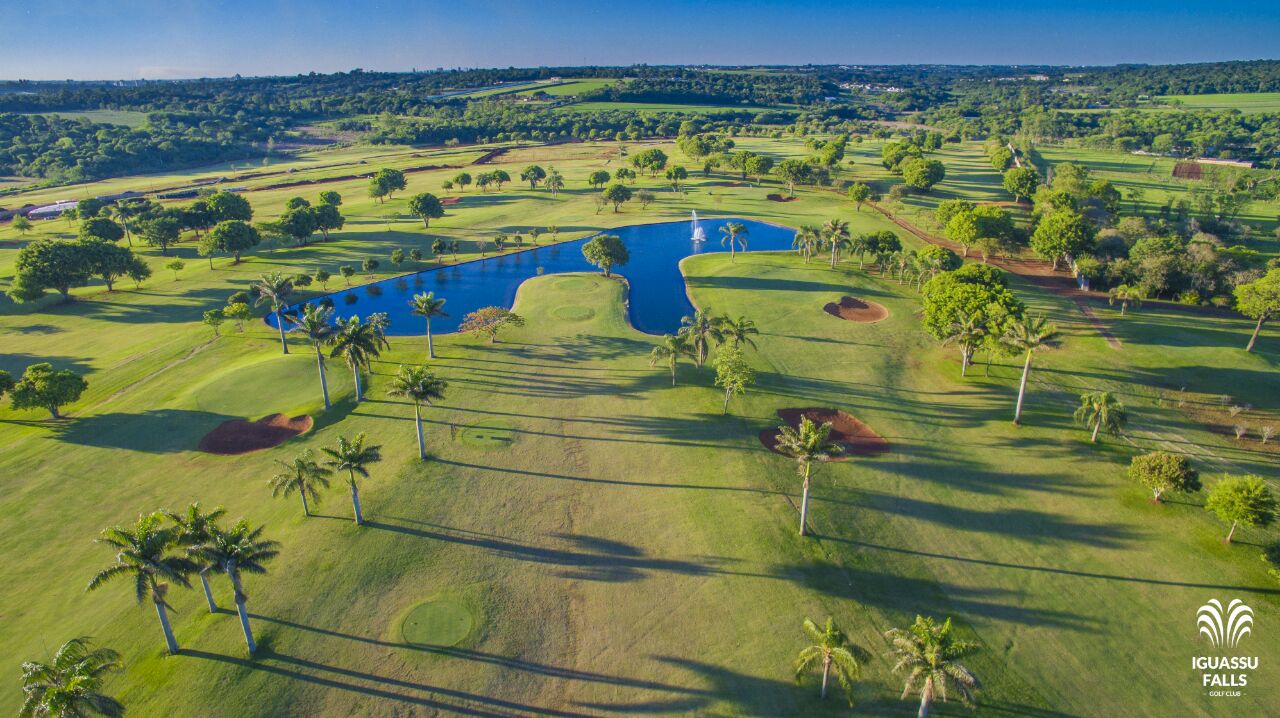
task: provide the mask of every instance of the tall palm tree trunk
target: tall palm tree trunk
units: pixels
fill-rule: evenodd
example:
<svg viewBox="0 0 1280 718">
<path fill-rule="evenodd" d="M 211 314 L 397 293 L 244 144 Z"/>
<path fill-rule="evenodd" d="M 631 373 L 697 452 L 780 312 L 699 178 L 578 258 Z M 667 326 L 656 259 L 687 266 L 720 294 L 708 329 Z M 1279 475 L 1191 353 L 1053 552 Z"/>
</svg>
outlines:
<svg viewBox="0 0 1280 718">
<path fill-rule="evenodd" d="M 283 354 L 289 354 L 289 350 L 286 338 L 284 324 L 284 318 L 281 311 L 282 307 L 276 309 L 277 323 Z"/>
<path fill-rule="evenodd" d="M 243 591 L 240 578 L 239 572 L 233 568 L 229 567 L 227 572 L 233 584 L 238 615 L 245 638 L 248 651 L 252 655 L 256 650 L 257 646 L 251 628 L 247 611 L 247 598 Z"/>
<path fill-rule="evenodd" d="M 1224 543 L 1231 543 L 1233 536 L 1239 522 L 1234 520 L 1232 524 Z"/>
<path fill-rule="evenodd" d="M 674 359 L 670 363 L 670 369 L 672 382 L 672 386 L 676 386 L 676 363 Z"/>
<path fill-rule="evenodd" d="M 820 698 L 826 700 L 827 692 L 829 672 L 831 661 L 830 656 L 824 657 L 821 689 Z"/>
<path fill-rule="evenodd" d="M 1013 424 L 1019 425 L 1023 406 L 1027 381 L 1030 369 L 1032 354 L 1028 350 L 1024 365 L 1024 369 L 1021 377 Z"/>
<path fill-rule="evenodd" d="M 212 593 L 207 574 L 210 567 L 205 567 L 198 572 L 199 576 L 210 613 L 217 613 L 218 607 Z"/>
<path fill-rule="evenodd" d="M 355 523 L 359 526 L 363 524 L 359 494 L 353 471 L 350 473 L 351 477 L 349 482 L 351 491 Z"/>
<path fill-rule="evenodd" d="M 419 452 L 419 459 L 426 460 L 425 446 L 423 433 L 422 420 L 420 412 L 420 405 L 416 402 L 414 403 L 415 413 L 415 422 Z"/>
<path fill-rule="evenodd" d="M 356 401 L 358 402 L 363 399 L 363 395 L 360 374 L 360 368 L 357 364 L 353 369 Z"/>
<path fill-rule="evenodd" d="M 429 358 L 433 359 L 437 357 L 434 353 L 433 338 L 431 328 L 431 321 L 430 317 L 426 317 L 426 331 L 428 347 Z"/>
<path fill-rule="evenodd" d="M 800 521 L 800 529 L 799 533 L 802 537 L 806 535 L 808 501 L 809 497 L 811 464 L 806 462 L 805 468 L 802 495 L 802 499 Z"/>
<path fill-rule="evenodd" d="M 1258 338 L 1261 329 L 1266 319 L 1266 315 L 1263 315 L 1258 321 L 1253 332 L 1250 340 L 1246 348 L 1246 352 L 1252 352 Z"/>
<path fill-rule="evenodd" d="M 170 655 L 177 655 L 179 652 L 179 648 L 167 615 L 167 611 L 162 598 L 153 595 L 153 599 L 165 639 L 168 651 Z"/>
<path fill-rule="evenodd" d="M 304 509 L 304 516 L 310 517 L 309 506 L 307 498 L 305 488 L 299 491 L 302 502 Z"/>
<path fill-rule="evenodd" d="M 1101 417 L 1098 417 L 1095 421 L 1091 437 L 1091 443 L 1096 443 L 1098 434 L 1102 423 Z"/>
<path fill-rule="evenodd" d="M 969 365 L 970 361 L 970 356 L 968 348 L 962 348 L 962 377 L 967 377 L 967 369 Z"/>
<path fill-rule="evenodd" d="M 320 344 L 315 345 L 317 357 L 318 370 L 322 388 L 322 392 L 324 407 L 327 410 L 331 408 L 329 393 L 327 387 L 327 380 L 324 359 L 323 355 L 320 349 Z"/>
</svg>

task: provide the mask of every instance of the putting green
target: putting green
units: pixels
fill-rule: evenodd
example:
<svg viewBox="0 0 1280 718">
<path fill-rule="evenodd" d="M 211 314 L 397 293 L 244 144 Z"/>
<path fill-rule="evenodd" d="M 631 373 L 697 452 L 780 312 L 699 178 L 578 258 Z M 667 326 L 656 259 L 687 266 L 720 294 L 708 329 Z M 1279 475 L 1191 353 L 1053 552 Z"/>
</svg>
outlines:
<svg viewBox="0 0 1280 718">
<path fill-rule="evenodd" d="M 459 441 L 465 445 L 475 448 L 490 450 L 509 448 L 514 442 L 516 437 L 515 427 L 511 422 L 501 419 L 488 419 L 473 425 L 462 428 L 458 436 Z"/>
<path fill-rule="evenodd" d="M 579 305 L 564 305 L 553 310 L 552 314 L 557 318 L 564 321 L 585 321 L 595 317 L 595 310 L 590 307 Z"/>
<path fill-rule="evenodd" d="M 438 599 L 422 603 L 412 609 L 401 623 L 401 634 L 404 641 L 409 644 L 423 646 L 454 646 L 464 640 L 471 632 L 474 622 L 470 611 L 463 605 L 451 599 Z"/>
<path fill-rule="evenodd" d="M 572 276 L 556 279 L 553 285 L 555 289 L 564 291 L 585 292 L 594 291 L 598 285 L 583 277 L 576 277 Z"/>
<path fill-rule="evenodd" d="M 280 355 L 261 361 L 243 364 L 216 375 L 208 381 L 192 389 L 191 394 L 197 409 L 232 416 L 255 417 L 268 413 L 298 411 L 322 403 L 321 394 L 314 355 L 299 352 L 288 356 Z M 352 390 L 350 371 L 332 361 L 326 364 L 330 396 L 334 401 Z M 262 397 L 269 397 L 270 401 L 264 405 Z"/>
</svg>

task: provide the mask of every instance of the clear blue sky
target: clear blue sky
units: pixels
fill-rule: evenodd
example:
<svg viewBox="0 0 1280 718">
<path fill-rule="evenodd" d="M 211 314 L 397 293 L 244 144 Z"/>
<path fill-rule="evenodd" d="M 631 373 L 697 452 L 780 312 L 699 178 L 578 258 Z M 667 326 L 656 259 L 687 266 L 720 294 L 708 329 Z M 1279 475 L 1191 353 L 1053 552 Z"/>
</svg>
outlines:
<svg viewBox="0 0 1280 718">
<path fill-rule="evenodd" d="M 805 2 L 632 0 L 622 2 L 377 0 L 0 0 L 0 78 L 55 79 L 159 78 L 328 72 L 357 68 L 400 71 L 413 68 L 652 63 L 767 64 L 837 63 L 1072 64 L 1157 63 L 1280 57 L 1280 2 L 1077 0 L 1005 2 Z"/>
</svg>

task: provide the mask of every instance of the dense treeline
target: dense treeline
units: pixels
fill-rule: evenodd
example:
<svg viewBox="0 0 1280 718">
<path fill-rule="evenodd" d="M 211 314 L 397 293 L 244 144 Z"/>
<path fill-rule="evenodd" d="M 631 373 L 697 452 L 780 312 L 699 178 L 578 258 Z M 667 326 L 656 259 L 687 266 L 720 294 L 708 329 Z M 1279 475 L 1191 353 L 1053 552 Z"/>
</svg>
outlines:
<svg viewBox="0 0 1280 718">
<path fill-rule="evenodd" d="M 583 99 L 606 101 L 725 104 L 746 103 L 762 105 L 791 104 L 811 104 L 830 94 L 815 77 L 805 74 L 785 74 L 763 73 L 741 74 L 698 72 L 692 72 L 679 76 L 660 76 L 637 78 L 616 86 L 606 87 L 584 94 Z"/>
<path fill-rule="evenodd" d="M 1267 92 L 1280 91 L 1280 60 L 1258 60 L 1172 65 L 1142 66 L 1125 66 L 1091 69 L 1080 78 L 1082 84 L 1095 85 L 1105 91 L 1119 96 Z"/>
</svg>

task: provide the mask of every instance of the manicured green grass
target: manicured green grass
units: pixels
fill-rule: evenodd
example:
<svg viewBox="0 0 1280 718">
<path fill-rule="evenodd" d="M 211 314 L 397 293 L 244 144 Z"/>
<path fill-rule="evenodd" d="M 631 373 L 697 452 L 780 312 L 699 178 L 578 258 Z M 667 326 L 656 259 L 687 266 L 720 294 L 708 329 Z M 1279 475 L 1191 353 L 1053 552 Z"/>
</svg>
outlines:
<svg viewBox="0 0 1280 718">
<path fill-rule="evenodd" d="M 72 305 L 0 306 L 0 330 L 9 340 L 0 368 L 17 371 L 38 358 L 89 373 L 90 390 L 64 423 L 0 408 L 0 471 L 11 480 L 0 500 L 0 550 L 10 579 L 0 586 L 0 637 L 13 664 L 84 633 L 123 652 L 128 669 L 108 685 L 138 715 L 566 714 L 845 715 L 843 702 L 820 703 L 812 679 L 797 688 L 790 675 L 803 617 L 833 616 L 866 654 L 857 710 L 873 715 L 907 715 L 880 633 L 921 613 L 954 616 L 984 651 L 968 661 L 984 682 L 984 713 L 1017 715 L 1120 714 L 1136 706 L 1166 715 L 1225 715 L 1184 666 L 1205 649 L 1194 633 L 1195 609 L 1210 597 L 1242 597 L 1254 607 L 1263 667 L 1280 661 L 1279 644 L 1260 639 L 1280 610 L 1254 546 L 1220 544 L 1224 530 L 1191 498 L 1154 507 L 1122 474 L 1131 452 L 1157 446 L 1190 449 L 1211 484 L 1222 470 L 1276 475 L 1276 455 L 1203 429 L 1178 404 L 1181 385 L 1194 405 L 1226 393 L 1273 413 L 1280 405 L 1280 385 L 1260 380 L 1280 369 L 1280 336 L 1269 330 L 1256 353 L 1245 355 L 1249 322 L 1144 307 L 1127 315 L 1096 307 L 1124 348 L 1110 348 L 1071 304 L 1014 282 L 1019 295 L 1065 330 L 1064 348 L 1038 357 L 1025 427 L 1009 424 L 1020 362 L 1008 358 L 961 381 L 954 351 L 922 336 L 911 289 L 845 262 L 835 271 L 788 253 L 697 256 L 683 264 L 697 306 L 757 320 L 759 382 L 723 416 L 711 369 L 680 364 L 678 387 L 646 356 L 655 339 L 628 326 L 621 283 L 593 275 L 539 277 L 523 286 L 515 308 L 529 323 L 492 344 L 471 336 L 437 336 L 434 369 L 450 382 L 446 399 L 425 410 L 429 463 L 418 463 L 410 405 L 384 398 L 387 381 L 401 362 L 425 362 L 423 337 L 400 337 L 375 365 L 365 403 L 353 403 L 349 371 L 329 362 L 335 408 L 322 413 L 313 353 L 297 338 L 284 358 L 273 330 L 258 322 L 215 339 L 199 316 L 264 270 L 307 271 L 378 257 L 388 277 L 391 248 L 428 247 L 435 236 L 462 239 L 465 260 L 492 234 L 559 224 L 562 240 L 611 226 L 700 215 L 750 217 L 796 226 L 841 215 L 859 232 L 890 226 L 829 191 L 802 190 L 794 203 L 766 201 L 780 189 L 697 173 L 687 195 L 658 189 L 654 206 L 597 213 L 583 180 L 590 169 L 617 167 L 612 142 L 510 149 L 492 167 L 556 166 L 570 181 L 558 199 L 514 182 L 501 192 L 469 192 L 428 230 L 403 214 L 407 195 L 437 188 L 456 168 L 410 174 L 408 190 L 382 205 L 364 197 L 364 180 L 337 182 L 350 223 L 327 244 L 256 250 L 239 266 L 219 257 L 212 271 L 186 241 L 174 251 L 189 261 L 179 281 L 163 270 L 140 290 L 78 289 Z M 245 579 L 261 653 L 247 660 L 233 613 L 207 614 L 198 591 L 170 591 L 183 657 L 164 658 L 154 615 L 121 583 L 86 596 L 82 587 L 111 554 L 91 540 L 102 527 L 194 500 L 264 524 L 283 549 L 270 574 Z M 813 540 L 796 537 L 798 484 L 792 463 L 763 449 L 757 437 L 782 407 L 832 406 L 852 413 L 890 440 L 892 452 L 820 468 L 811 509 Z M 341 477 L 309 520 L 296 497 L 271 501 L 267 481 L 282 460 L 362 431 L 384 451 L 361 490 L 367 526 L 356 528 Z M 278 412 L 316 415 L 315 429 L 275 449 L 237 457 L 205 456 L 192 448 L 218 422 Z M 1118 391 L 1134 415 L 1128 440 L 1092 446 L 1068 418 L 1077 393 L 1099 386 Z M 461 606 L 474 623 L 464 638 L 406 642 L 405 623 L 425 600 Z M 839 321 L 820 308 L 845 293 L 882 303 L 891 315 L 873 326 Z M 313 198 L 314 187 L 249 192 L 260 219 L 272 219 L 294 193 Z M 1238 714 L 1262 714 L 1278 699 L 1274 682 L 1261 681 L 1231 707 Z M 804 153 L 800 141 L 742 138 L 740 145 L 781 157 Z M 0 275 L 8 275 L 19 237 L 0 228 Z M 17 707 L 17 685 L 0 682 L 0 708 Z M 41 237 L 75 231 L 60 221 L 37 225 Z M 363 148 L 370 169 L 384 161 L 389 148 Z M 1255 545 L 1276 533 L 1250 530 L 1240 538 Z M 229 607 L 230 587 L 215 576 L 217 598 Z"/>
<path fill-rule="evenodd" d="M 1226 110 L 1237 109 L 1247 113 L 1280 112 L 1280 92 L 1264 92 L 1262 93 L 1231 93 L 1188 95 L 1174 95 L 1160 96 L 1161 100 L 1178 102 L 1184 107 L 1192 109 L 1203 109 Z"/>
<path fill-rule="evenodd" d="M 561 111 L 592 112 L 623 110 L 645 113 L 681 113 L 714 115 L 718 113 L 741 111 L 758 112 L 773 109 L 768 107 L 749 105 L 712 105 L 661 103 L 600 102 L 584 102 L 561 106 L 557 109 Z"/>
<path fill-rule="evenodd" d="M 130 127 L 139 127 L 147 122 L 147 113 L 136 111 L 99 109 L 101 110 L 71 110 L 43 113 L 31 113 L 35 114 L 43 114 L 61 117 L 67 119 L 84 119 L 96 123 L 100 123 L 122 125 Z"/>
</svg>

